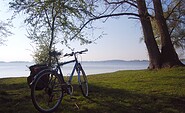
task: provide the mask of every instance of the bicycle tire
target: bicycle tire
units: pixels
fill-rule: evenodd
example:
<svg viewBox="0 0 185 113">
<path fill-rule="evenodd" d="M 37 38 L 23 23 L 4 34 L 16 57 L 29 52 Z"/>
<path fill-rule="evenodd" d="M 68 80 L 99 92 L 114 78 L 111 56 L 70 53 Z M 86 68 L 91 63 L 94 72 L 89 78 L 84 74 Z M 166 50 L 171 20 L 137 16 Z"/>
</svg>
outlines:
<svg viewBox="0 0 185 113">
<path fill-rule="evenodd" d="M 63 91 L 62 89 L 60 76 L 54 72 L 50 70 L 44 70 L 38 74 L 35 79 L 32 85 L 31 86 L 31 97 L 34 107 L 39 111 L 43 113 L 50 113 L 55 111 L 59 106 L 60 105 L 63 98 Z M 47 83 L 43 83 L 45 87 L 43 89 L 39 89 L 39 90 L 36 88 L 38 84 L 42 84 L 39 82 L 42 82 L 41 79 L 43 76 L 47 76 L 49 77 L 49 81 Z"/>
<path fill-rule="evenodd" d="M 79 85 L 79 86 L 84 97 L 87 97 L 88 95 L 88 82 L 87 77 L 84 70 L 83 69 L 80 63 L 79 62 L 79 67 L 78 74 L 80 75 L 78 79 Z"/>
</svg>

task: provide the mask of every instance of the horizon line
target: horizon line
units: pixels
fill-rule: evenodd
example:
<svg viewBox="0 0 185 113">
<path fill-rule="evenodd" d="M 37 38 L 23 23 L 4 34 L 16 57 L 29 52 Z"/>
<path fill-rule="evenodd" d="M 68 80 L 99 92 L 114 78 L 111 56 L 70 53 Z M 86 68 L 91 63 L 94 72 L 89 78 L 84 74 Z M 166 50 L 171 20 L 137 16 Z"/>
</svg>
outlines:
<svg viewBox="0 0 185 113">
<path fill-rule="evenodd" d="M 148 60 L 138 60 L 140 59 L 136 60 L 137 59 L 133 60 L 125 60 L 117 59 L 114 59 L 110 60 L 83 60 L 83 62 L 98 62 L 111 61 L 150 61 Z M 26 62 L 30 62 L 31 63 L 35 61 L 28 61 L 20 60 L 16 60 L 14 61 L 0 61 L 0 63 L 15 63 Z"/>
</svg>

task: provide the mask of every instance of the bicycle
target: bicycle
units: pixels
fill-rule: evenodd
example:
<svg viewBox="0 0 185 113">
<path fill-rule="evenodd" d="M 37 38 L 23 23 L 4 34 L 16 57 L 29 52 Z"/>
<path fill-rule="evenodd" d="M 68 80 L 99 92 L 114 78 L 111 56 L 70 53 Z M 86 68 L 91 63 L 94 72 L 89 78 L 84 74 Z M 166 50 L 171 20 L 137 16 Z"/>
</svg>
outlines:
<svg viewBox="0 0 185 113">
<path fill-rule="evenodd" d="M 82 54 L 88 51 L 87 49 L 82 51 L 73 52 L 69 54 L 65 54 L 63 57 L 70 56 L 74 56 L 74 60 L 69 61 L 65 62 L 59 62 L 58 58 L 57 57 L 61 55 L 61 53 L 56 51 L 50 52 L 49 55 L 53 57 L 56 61 L 56 64 L 53 66 L 48 66 L 48 68 L 43 70 L 37 74 L 31 84 L 31 98 L 34 106 L 38 111 L 46 113 L 52 112 L 56 110 L 59 106 L 60 105 L 64 95 L 64 93 L 66 93 L 70 95 L 72 95 L 73 91 L 73 87 L 71 84 L 72 79 L 76 70 L 77 74 L 77 75 L 79 86 L 84 97 L 87 97 L 88 95 L 88 84 L 87 77 L 81 65 L 78 61 L 77 55 L 80 54 Z M 72 72 L 68 80 L 69 81 L 65 81 L 62 72 L 61 66 L 66 65 L 64 64 L 73 63 L 71 62 L 75 62 Z M 45 77 L 49 78 L 47 80 L 47 82 L 41 78 Z M 38 89 L 38 85 L 40 85 L 41 83 L 43 87 Z"/>
</svg>

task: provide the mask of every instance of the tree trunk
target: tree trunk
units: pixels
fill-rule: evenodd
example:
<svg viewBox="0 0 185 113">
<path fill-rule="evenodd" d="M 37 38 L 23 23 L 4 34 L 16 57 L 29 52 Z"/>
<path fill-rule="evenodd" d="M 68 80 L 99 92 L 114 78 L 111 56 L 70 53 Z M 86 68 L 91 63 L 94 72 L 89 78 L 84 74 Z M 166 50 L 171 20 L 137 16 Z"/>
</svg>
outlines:
<svg viewBox="0 0 185 113">
<path fill-rule="evenodd" d="M 154 69 L 159 68 L 161 67 L 160 58 L 160 52 L 157 45 L 156 41 L 154 37 L 153 31 L 150 19 L 148 13 L 146 6 L 145 0 L 137 0 L 138 10 L 140 17 L 140 19 L 144 35 L 144 39 L 148 52 L 149 56 L 149 60 L 150 64 L 149 65 L 149 69 Z"/>
<path fill-rule="evenodd" d="M 161 40 L 161 67 L 165 67 L 182 66 L 183 64 L 179 59 L 177 54 L 173 46 L 170 35 L 168 29 L 165 18 L 164 19 L 162 5 L 160 0 L 153 0 L 154 7 L 155 13 L 155 17 L 157 21 L 157 24 L 159 29 Z"/>
</svg>

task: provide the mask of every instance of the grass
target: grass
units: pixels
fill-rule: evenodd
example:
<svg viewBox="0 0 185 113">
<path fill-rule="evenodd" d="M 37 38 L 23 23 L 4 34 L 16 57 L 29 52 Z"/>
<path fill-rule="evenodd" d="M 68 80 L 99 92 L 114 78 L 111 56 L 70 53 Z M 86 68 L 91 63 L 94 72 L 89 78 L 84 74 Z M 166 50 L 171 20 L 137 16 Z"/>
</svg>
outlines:
<svg viewBox="0 0 185 113">
<path fill-rule="evenodd" d="M 74 97 L 77 99 L 70 99 L 68 95 L 64 97 L 62 103 L 56 113 L 118 113 L 185 113 L 185 68 L 172 68 L 170 69 L 166 69 L 151 71 L 147 70 L 127 71 L 118 71 L 118 72 L 88 76 L 89 84 L 89 97 L 85 98 L 81 95 L 80 90 L 76 87 L 78 83 L 74 82 L 74 91 L 75 89 Z M 0 79 L 0 113 L 11 113 L 15 112 L 20 113 L 37 113 L 37 111 L 34 107 L 31 101 L 30 94 L 30 90 L 26 83 L 26 78 L 7 78 L 3 79 Z"/>
</svg>

